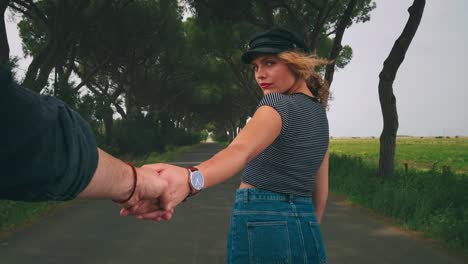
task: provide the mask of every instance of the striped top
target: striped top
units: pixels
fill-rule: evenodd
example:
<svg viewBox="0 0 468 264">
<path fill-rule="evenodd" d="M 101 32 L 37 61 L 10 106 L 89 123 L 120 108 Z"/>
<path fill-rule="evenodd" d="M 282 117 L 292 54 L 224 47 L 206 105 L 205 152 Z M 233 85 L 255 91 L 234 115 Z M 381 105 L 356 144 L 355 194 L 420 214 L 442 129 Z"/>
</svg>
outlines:
<svg viewBox="0 0 468 264">
<path fill-rule="evenodd" d="M 310 97 L 302 93 L 288 95 L 277 93 L 270 93 L 263 97 L 257 108 L 266 105 L 276 109 L 282 118 L 282 128 L 280 134 L 275 141 L 256 157 L 248 163 L 243 172 L 242 181 L 258 188 L 283 193 L 305 196 L 311 196 L 315 188 L 315 176 L 323 160 L 329 144 L 329 131 L 328 122 L 325 110 L 316 98 Z"/>
</svg>

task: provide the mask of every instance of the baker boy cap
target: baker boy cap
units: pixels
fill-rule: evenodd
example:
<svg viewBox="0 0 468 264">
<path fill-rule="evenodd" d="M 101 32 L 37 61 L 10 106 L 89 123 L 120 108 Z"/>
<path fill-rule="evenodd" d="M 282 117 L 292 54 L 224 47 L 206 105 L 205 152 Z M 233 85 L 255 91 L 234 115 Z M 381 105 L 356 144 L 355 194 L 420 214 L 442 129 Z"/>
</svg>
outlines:
<svg viewBox="0 0 468 264">
<path fill-rule="evenodd" d="M 277 27 L 266 31 L 254 34 L 251 38 L 249 42 L 249 49 L 242 55 L 241 59 L 244 63 L 248 64 L 252 61 L 255 54 L 277 54 L 285 51 L 292 50 L 299 50 L 305 52 L 305 53 L 310 52 L 303 40 L 295 33 L 284 28 Z"/>
</svg>

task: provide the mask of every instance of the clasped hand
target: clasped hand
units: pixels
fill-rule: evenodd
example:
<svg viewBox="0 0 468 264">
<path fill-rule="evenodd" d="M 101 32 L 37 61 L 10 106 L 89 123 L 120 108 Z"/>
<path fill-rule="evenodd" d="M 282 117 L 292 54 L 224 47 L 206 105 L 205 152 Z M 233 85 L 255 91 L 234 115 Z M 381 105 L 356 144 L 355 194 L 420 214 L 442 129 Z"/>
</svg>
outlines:
<svg viewBox="0 0 468 264">
<path fill-rule="evenodd" d="M 136 198 L 123 205 L 119 215 L 126 216 L 132 215 L 139 219 L 158 221 L 163 220 L 171 220 L 174 208 L 186 198 L 190 192 L 188 180 L 188 170 L 185 168 L 167 164 L 158 163 L 145 165 L 138 169 L 138 178 L 139 182 L 137 185 Z"/>
</svg>

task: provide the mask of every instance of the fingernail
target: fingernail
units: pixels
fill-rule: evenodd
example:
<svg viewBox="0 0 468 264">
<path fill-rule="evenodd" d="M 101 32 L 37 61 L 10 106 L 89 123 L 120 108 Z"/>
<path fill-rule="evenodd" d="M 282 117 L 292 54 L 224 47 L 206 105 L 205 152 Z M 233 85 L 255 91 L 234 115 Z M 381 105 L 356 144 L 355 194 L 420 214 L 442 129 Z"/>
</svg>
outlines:
<svg viewBox="0 0 468 264">
<path fill-rule="evenodd" d="M 120 216 L 127 216 L 126 210 L 123 208 L 120 210 Z"/>
</svg>

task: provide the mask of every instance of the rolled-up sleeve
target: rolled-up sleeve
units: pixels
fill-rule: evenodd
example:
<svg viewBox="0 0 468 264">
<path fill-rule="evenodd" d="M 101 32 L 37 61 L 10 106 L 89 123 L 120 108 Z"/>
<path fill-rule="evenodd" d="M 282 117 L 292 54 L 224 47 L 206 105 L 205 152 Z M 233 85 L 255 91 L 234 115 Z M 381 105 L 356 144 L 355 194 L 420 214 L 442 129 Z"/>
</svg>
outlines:
<svg viewBox="0 0 468 264">
<path fill-rule="evenodd" d="M 93 176 L 97 166 L 98 158 L 97 148 L 94 135 L 88 123 L 78 114 L 57 98 L 39 95 L 12 82 L 8 71 L 0 69 L 0 81 L 1 86 L 0 113 L 2 119 L 0 131 L 0 199 L 6 199 L 28 201 L 57 200 L 66 200 L 73 199 L 86 188 Z"/>
</svg>

